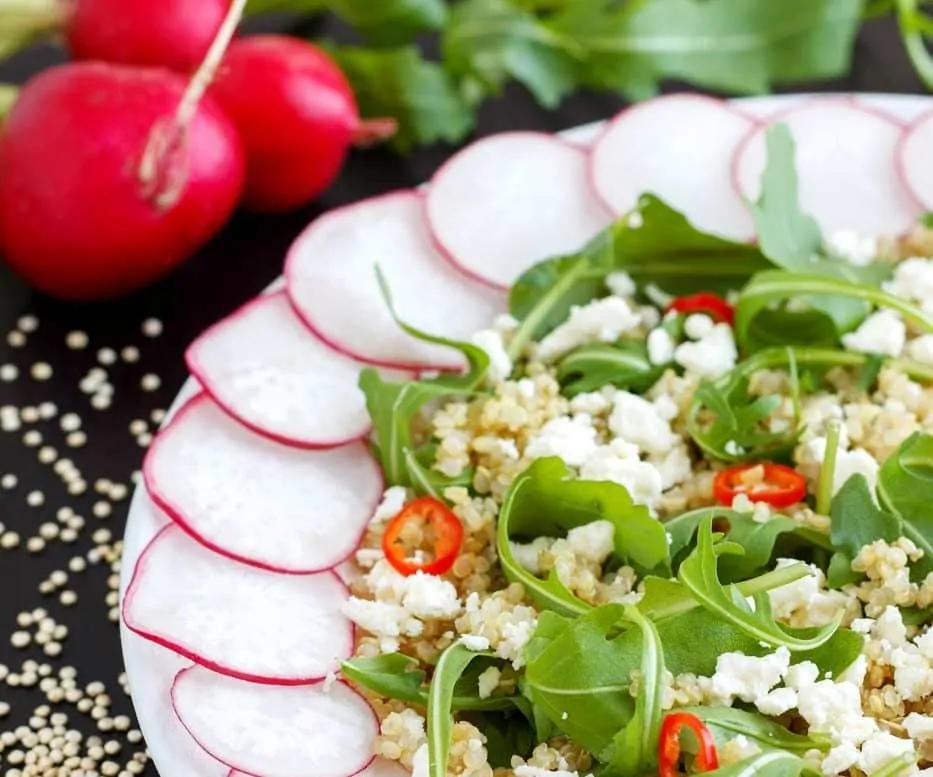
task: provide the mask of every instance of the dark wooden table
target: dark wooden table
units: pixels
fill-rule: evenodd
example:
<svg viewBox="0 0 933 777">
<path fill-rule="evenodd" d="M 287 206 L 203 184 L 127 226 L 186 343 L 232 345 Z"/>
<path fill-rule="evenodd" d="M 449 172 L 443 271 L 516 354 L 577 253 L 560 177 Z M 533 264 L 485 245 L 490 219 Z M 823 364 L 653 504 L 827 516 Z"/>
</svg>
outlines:
<svg viewBox="0 0 933 777">
<path fill-rule="evenodd" d="M 381 150 L 355 154 L 338 184 L 317 205 L 283 217 L 238 216 L 222 235 L 168 279 L 125 300 L 83 307 L 58 303 L 35 294 L 0 267 L 0 363 L 17 365 L 20 377 L 4 383 L 0 365 L 0 405 L 35 406 L 48 401 L 57 406 L 58 418 L 25 424 L 19 431 L 0 431 L 0 476 L 14 473 L 19 483 L 11 490 L 0 489 L 0 522 L 22 536 L 20 546 L 6 550 L 0 534 L 0 662 L 20 676 L 24 660 L 51 664 L 55 672 L 66 666 L 77 668 L 76 686 L 102 681 L 114 703 L 108 717 L 132 712 L 118 681 L 122 669 L 116 624 L 108 617 L 108 579 L 112 573 L 106 561 L 70 575 L 68 581 L 53 594 L 40 594 L 40 585 L 54 570 L 67 570 L 70 558 L 87 554 L 105 537 L 97 530 L 107 528 L 117 540 L 121 534 L 129 499 L 113 503 L 110 516 L 96 517 L 94 505 L 105 497 L 95 492 L 95 481 L 104 478 L 130 486 L 130 474 L 139 467 L 143 450 L 129 428 L 133 419 L 148 420 L 153 410 L 166 407 L 185 378 L 182 350 L 204 327 L 253 296 L 280 273 L 285 249 L 306 223 L 328 208 L 425 181 L 451 149 L 433 147 L 403 159 Z M 921 92 L 891 23 L 883 20 L 866 27 L 858 41 L 853 71 L 849 77 L 816 85 L 801 84 L 785 91 L 836 91 Z M 481 135 L 512 129 L 557 130 L 608 117 L 622 105 L 620 99 L 604 95 L 577 95 L 555 112 L 545 112 L 518 88 L 484 106 L 478 127 Z M 49 657 L 34 642 L 22 650 L 13 647 L 9 637 L 18 629 L 17 614 L 41 607 L 69 630 L 60 656 Z M 96 365 L 99 348 L 120 350 L 129 345 L 140 349 L 139 363 L 122 362 L 105 367 L 114 390 L 112 406 L 103 410 L 92 408 L 90 397 L 79 389 L 82 378 Z M 42 553 L 30 553 L 25 542 L 44 523 L 53 522 L 61 507 L 70 507 L 86 520 L 72 544 L 53 538 Z M 47 703 L 38 685 L 24 690 L 0 682 L 0 701 L 11 703 L 12 711 L 0 720 L 0 731 L 27 724 L 35 707 Z M 0 81 L 20 81 L 63 58 L 60 50 L 47 45 L 25 52 L 0 67 Z M 41 445 L 54 447 L 59 457 L 72 459 L 88 486 L 85 495 L 70 494 L 53 464 L 38 461 Z M 101 733 L 91 716 L 66 703 L 56 707 L 68 715 L 68 727 L 125 743 L 125 736 Z M 80 415 L 88 442 L 82 447 L 70 448 L 59 418 L 68 411 Z M 11 347 L 4 338 L 26 314 L 39 318 L 39 330 L 28 335 L 24 347 Z M 151 316 L 165 323 L 159 338 L 143 337 L 140 323 Z M 66 347 L 67 332 L 85 331 L 91 343 L 84 351 Z M 51 380 L 38 381 L 31 377 L 31 365 L 44 362 L 54 369 Z M 122 770 L 139 745 L 126 744 L 112 759 Z M 161 377 L 161 388 L 143 392 L 140 381 L 146 373 Z M 30 447 L 23 438 L 26 430 L 37 430 L 44 438 L 40 447 Z M 275 18 L 259 22 L 267 29 L 285 29 L 290 21 Z M 59 601 L 63 590 L 75 591 L 78 602 L 69 608 Z M 29 492 L 41 492 L 45 503 L 31 507 Z M 4 774 L 17 767 L 4 759 Z"/>
</svg>

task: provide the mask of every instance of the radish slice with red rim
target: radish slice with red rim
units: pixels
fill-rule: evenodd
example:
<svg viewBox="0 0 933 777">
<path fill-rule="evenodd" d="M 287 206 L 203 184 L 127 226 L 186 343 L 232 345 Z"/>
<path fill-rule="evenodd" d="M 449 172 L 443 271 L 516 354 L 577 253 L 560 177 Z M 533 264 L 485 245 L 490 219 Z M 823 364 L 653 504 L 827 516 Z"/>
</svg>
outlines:
<svg viewBox="0 0 933 777">
<path fill-rule="evenodd" d="M 412 773 L 411 771 L 403 767 L 397 762 L 380 758 L 376 758 L 370 765 L 354 776 L 357 777 L 411 777 Z M 253 777 L 234 769 L 229 771 L 227 777 Z"/>
<path fill-rule="evenodd" d="M 774 117 L 771 122 L 788 124 L 795 140 L 801 208 L 816 219 L 826 236 L 840 230 L 854 230 L 867 235 L 897 234 L 911 225 L 917 210 L 896 173 L 895 154 L 902 131 L 901 125 L 891 117 L 848 101 L 812 102 Z M 766 164 L 765 127 L 752 130 L 737 150 L 734 167 L 735 182 L 740 192 L 750 199 L 757 199 L 760 192 L 760 178 Z"/>
<path fill-rule="evenodd" d="M 933 172 L 930 168 L 930 150 L 933 146 L 933 111 L 929 111 L 917 118 L 905 131 L 898 146 L 897 155 L 898 171 L 906 187 L 915 200 L 925 209 L 933 211 Z"/>
<path fill-rule="evenodd" d="M 496 315 L 506 310 L 505 296 L 466 280 L 445 262 L 431 243 L 424 218 L 422 198 L 418 192 L 399 192 L 327 213 L 315 221 L 291 247 L 285 266 L 288 294 L 300 317 L 318 336 L 333 347 L 364 362 L 396 368 L 455 370 L 466 366 L 462 355 L 451 349 L 425 343 L 403 332 L 392 318 L 377 282 L 376 265 L 382 270 L 391 291 L 396 310 L 402 321 L 430 334 L 461 340 L 488 326 Z"/>
<path fill-rule="evenodd" d="M 357 387 L 361 364 L 328 346 L 307 329 L 296 316 L 285 294 L 280 292 L 257 298 L 206 331 L 189 348 L 185 356 L 190 370 L 220 406 L 248 428 L 283 444 L 307 448 L 332 447 L 365 437 L 371 426 L 363 392 Z"/>
<path fill-rule="evenodd" d="M 160 531 L 139 558 L 124 599 L 123 620 L 129 630 L 217 672 L 259 683 L 291 685 L 313 682 L 339 669 L 340 661 L 352 654 L 353 628 L 340 609 L 347 597 L 346 588 L 332 571 L 311 575 L 283 575 L 250 567 L 228 560 L 195 542 L 173 524 Z"/>
<path fill-rule="evenodd" d="M 357 693 L 341 682 L 323 683 L 300 687 L 260 686 L 225 677 L 201 668 L 192 668 L 179 673 L 172 687 L 172 702 L 179 719 L 202 748 L 220 761 L 246 774 L 267 777 L 347 777 L 359 773 L 373 761 L 373 741 L 378 733 L 377 719 L 370 705 Z"/>
<path fill-rule="evenodd" d="M 745 204 L 731 183 L 731 166 L 735 148 L 755 125 L 754 121 L 720 100 L 698 95 L 672 95 L 645 102 L 624 110 L 610 122 L 592 149 L 589 162 L 590 178 L 597 194 L 612 212 L 621 215 L 635 208 L 642 193 L 649 191 L 683 213 L 699 229 L 735 239 L 746 239 L 754 234 L 754 223 Z"/>
<path fill-rule="evenodd" d="M 476 142 L 450 159 L 433 177 L 425 201 L 429 225 L 438 244 L 451 261 L 467 275 L 505 290 L 528 268 L 541 260 L 578 250 L 611 221 L 609 215 L 596 198 L 587 181 L 587 152 L 551 135 L 528 133 L 499 134 Z"/>
<path fill-rule="evenodd" d="M 279 572 L 308 573 L 333 568 L 353 553 L 382 493 L 382 474 L 365 444 L 359 442 L 325 450 L 306 450 L 285 446 L 255 434 L 231 419 L 203 393 L 189 402 L 157 437 L 144 462 L 144 478 L 153 501 L 187 532 L 210 549 L 244 563 Z"/>
</svg>

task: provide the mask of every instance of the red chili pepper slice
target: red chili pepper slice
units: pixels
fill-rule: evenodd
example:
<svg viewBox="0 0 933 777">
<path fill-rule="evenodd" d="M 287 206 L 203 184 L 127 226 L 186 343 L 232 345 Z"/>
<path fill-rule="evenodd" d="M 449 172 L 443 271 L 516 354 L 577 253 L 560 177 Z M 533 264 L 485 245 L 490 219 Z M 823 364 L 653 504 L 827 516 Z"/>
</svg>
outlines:
<svg viewBox="0 0 933 777">
<path fill-rule="evenodd" d="M 419 571 L 434 575 L 444 574 L 452 567 L 459 553 L 463 538 L 463 527 L 458 517 L 442 502 L 432 497 L 422 497 L 409 502 L 401 512 L 388 523 L 382 538 L 382 548 L 389 563 L 400 573 L 407 576 Z M 417 548 L 411 540 L 411 534 L 417 534 L 419 528 L 421 536 Z M 425 546 L 430 547 L 430 553 L 420 549 Z M 424 560 L 419 559 L 421 555 L 426 556 Z"/>
<path fill-rule="evenodd" d="M 713 771 L 719 767 L 718 755 L 712 734 L 702 721 L 694 714 L 683 712 L 675 712 L 667 715 L 662 722 L 659 739 L 658 754 L 659 765 L 658 769 L 659 777 L 677 777 L 679 760 L 681 752 L 680 737 L 681 730 L 686 726 L 694 733 L 699 743 L 699 749 L 695 757 L 694 765 L 699 772 Z"/>
<path fill-rule="evenodd" d="M 700 292 L 695 294 L 678 297 L 669 303 L 665 312 L 675 311 L 687 315 L 694 313 L 704 313 L 708 315 L 717 323 L 725 323 L 732 326 L 734 322 L 735 312 L 734 307 L 719 295 L 709 292 Z"/>
<path fill-rule="evenodd" d="M 787 507 L 802 501 L 806 497 L 807 486 L 805 478 L 791 467 L 767 462 L 738 465 L 728 468 L 718 473 L 714 481 L 714 497 L 721 505 L 730 506 L 737 495 L 745 494 L 751 502 L 765 502 L 774 507 L 780 508 Z"/>
</svg>

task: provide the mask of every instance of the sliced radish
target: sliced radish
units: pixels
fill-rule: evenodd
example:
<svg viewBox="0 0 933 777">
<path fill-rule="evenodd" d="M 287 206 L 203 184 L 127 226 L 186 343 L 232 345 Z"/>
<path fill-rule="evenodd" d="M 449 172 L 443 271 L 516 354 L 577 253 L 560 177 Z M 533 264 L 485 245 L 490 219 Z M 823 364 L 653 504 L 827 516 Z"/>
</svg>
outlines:
<svg viewBox="0 0 933 777">
<path fill-rule="evenodd" d="M 445 262 L 432 245 L 424 220 L 422 196 L 415 192 L 399 192 L 328 213 L 315 221 L 291 247 L 285 268 L 289 296 L 302 320 L 328 344 L 362 361 L 384 366 L 417 369 L 460 369 L 464 363 L 460 354 L 450 349 L 424 343 L 403 332 L 393 320 L 381 293 L 375 272 L 377 264 L 388 281 L 397 313 L 404 321 L 428 333 L 455 339 L 466 339 L 477 330 L 487 327 L 495 316 L 506 309 L 505 296 L 466 280 Z"/>
<path fill-rule="evenodd" d="M 379 758 L 375 758 L 371 764 L 362 771 L 357 773 L 356 777 L 411 777 L 412 772 L 402 766 L 397 762 Z M 234 769 L 229 771 L 227 777 L 254 777 Z"/>
<path fill-rule="evenodd" d="M 179 719 L 202 748 L 219 760 L 246 774 L 267 777 L 348 777 L 365 769 L 373 761 L 373 743 L 378 731 L 377 719 L 371 707 L 360 695 L 341 682 L 295 687 L 260 686 L 225 677 L 201 668 L 180 671 L 172 687 L 172 702 Z"/>
<path fill-rule="evenodd" d="M 531 132 L 501 134 L 478 141 L 456 155 L 435 174 L 425 199 L 429 224 L 436 241 L 451 261 L 468 275 L 498 288 L 508 288 L 523 271 L 538 261 L 578 250 L 611 220 L 593 193 L 587 181 L 587 152 L 553 136 Z"/>
<path fill-rule="evenodd" d="M 187 349 L 186 358 L 190 370 L 219 405 L 247 427 L 278 442 L 308 448 L 332 447 L 365 437 L 371 425 L 363 393 L 358 387 L 360 366 L 358 362 L 332 349 L 310 332 L 297 317 L 283 292 L 259 297 L 206 331 Z"/>
<path fill-rule="evenodd" d="M 930 151 L 933 146 L 933 111 L 928 111 L 916 119 L 905 131 L 898 146 L 897 155 L 897 165 L 904 184 L 915 199 L 925 210 L 933 209 L 933 171 L 930 164 Z"/>
<path fill-rule="evenodd" d="M 722 101 L 699 95 L 672 95 L 645 102 L 623 111 L 610 123 L 594 146 L 590 158 L 590 177 L 597 194 L 611 211 L 620 215 L 634 208 L 642 193 L 651 192 L 685 214 L 692 223 L 701 229 L 731 238 L 746 239 L 754 234 L 754 224 L 745 204 L 731 184 L 731 166 L 735 148 L 755 125 L 754 121 Z"/>
<path fill-rule="evenodd" d="M 308 573 L 333 568 L 353 552 L 382 494 L 382 474 L 363 442 L 325 450 L 305 450 L 284 446 L 249 431 L 227 416 L 212 400 L 203 394 L 190 401 L 158 436 L 144 462 L 144 478 L 152 499 L 182 528 L 208 547 L 228 557 L 265 569 L 290 573 Z"/>
<path fill-rule="evenodd" d="M 885 114 L 845 101 L 814 101 L 774 117 L 772 123 L 787 123 L 796 141 L 796 160 L 802 209 L 815 217 L 825 234 L 840 230 L 856 230 L 865 234 L 895 234 L 910 226 L 917 210 L 897 175 L 895 153 L 902 129 L 898 122 Z M 756 200 L 760 191 L 760 177 L 766 164 L 765 127 L 752 130 L 737 151 L 734 170 L 736 185 L 745 196 Z"/>
<path fill-rule="evenodd" d="M 338 669 L 341 660 L 351 654 L 353 643 L 353 629 L 340 610 L 348 592 L 332 571 L 303 576 L 278 574 L 235 563 L 196 543 L 174 524 L 160 531 L 139 558 L 123 602 L 123 622 L 132 631 L 218 672 L 260 683 L 291 685 L 315 681 Z"/>
</svg>

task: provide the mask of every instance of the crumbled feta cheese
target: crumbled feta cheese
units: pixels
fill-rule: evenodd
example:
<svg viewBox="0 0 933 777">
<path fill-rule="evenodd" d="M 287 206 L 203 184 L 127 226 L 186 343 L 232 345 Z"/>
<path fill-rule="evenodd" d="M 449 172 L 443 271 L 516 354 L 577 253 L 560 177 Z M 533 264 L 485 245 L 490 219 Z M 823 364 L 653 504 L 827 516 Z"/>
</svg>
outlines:
<svg viewBox="0 0 933 777">
<path fill-rule="evenodd" d="M 891 280 L 883 284 L 883 289 L 890 293 L 918 303 L 928 312 L 933 312 L 933 260 L 917 257 L 913 257 L 898 263 Z"/>
<path fill-rule="evenodd" d="M 691 340 L 700 340 L 710 334 L 714 327 L 715 323 L 711 317 L 703 313 L 695 313 L 690 315 L 685 319 L 684 326 L 684 332 Z"/>
<path fill-rule="evenodd" d="M 902 724 L 911 738 L 919 740 L 933 739 L 933 717 L 914 712 L 909 714 L 903 719 Z"/>
<path fill-rule="evenodd" d="M 492 329 L 486 329 L 475 333 L 472 338 L 472 343 L 482 349 L 489 356 L 489 365 L 487 375 L 490 382 L 497 383 L 506 380 L 511 374 L 513 367 L 513 362 L 506 350 L 502 336 L 499 332 Z"/>
<path fill-rule="evenodd" d="M 579 777 L 578 772 L 574 771 L 573 772 L 561 769 L 551 770 L 540 767 L 523 764 L 514 767 L 513 772 L 516 777 Z"/>
<path fill-rule="evenodd" d="M 860 689 L 852 683 L 837 683 L 830 680 L 823 680 L 801 687 L 798 691 L 798 711 L 809 724 L 810 733 L 825 733 L 830 735 L 837 744 L 845 741 L 860 744 L 878 729 L 874 719 L 863 715 Z"/>
<path fill-rule="evenodd" d="M 392 486 L 385 491 L 382 498 L 371 519 L 370 525 L 378 525 L 393 518 L 401 512 L 408 498 L 407 491 L 403 486 Z"/>
<path fill-rule="evenodd" d="M 877 483 L 879 467 L 877 460 L 867 451 L 861 447 L 850 451 L 838 451 L 833 478 L 833 495 L 854 475 L 859 474 L 864 476 L 868 484 L 870 492 L 874 494 Z"/>
<path fill-rule="evenodd" d="M 501 672 L 496 666 L 491 666 L 478 676 L 478 691 L 480 699 L 486 699 L 492 696 L 493 692 L 498 688 L 501 676 Z"/>
<path fill-rule="evenodd" d="M 612 553 L 614 549 L 614 526 L 608 520 L 599 520 L 568 530 L 567 539 L 570 548 L 577 557 L 596 564 L 603 564 Z"/>
<path fill-rule="evenodd" d="M 857 763 L 860 755 L 858 748 L 850 742 L 844 742 L 832 748 L 831 748 L 822 762 L 821 767 L 823 774 L 832 777 L 847 771 Z"/>
<path fill-rule="evenodd" d="M 868 663 L 867 658 L 864 654 L 860 654 L 849 667 L 844 670 L 838 677 L 838 682 L 845 682 L 853 684 L 860 688 L 863 685 L 868 668 Z"/>
<path fill-rule="evenodd" d="M 581 413 L 572 418 L 561 416 L 548 421 L 526 447 L 525 452 L 526 456 L 533 459 L 551 456 L 558 456 L 568 465 L 576 467 L 582 466 L 596 450 L 598 446 L 596 429 L 592 426 L 592 419 L 589 415 Z"/>
<path fill-rule="evenodd" d="M 671 429 L 669 421 L 659 415 L 657 407 L 646 399 L 630 392 L 620 391 L 615 394 L 613 409 L 608 420 L 608 425 L 613 434 L 626 441 L 637 445 L 640 450 L 649 454 L 663 455 L 670 451 L 679 441 L 678 437 Z"/>
<path fill-rule="evenodd" d="M 494 318 L 492 328 L 502 335 L 509 335 L 515 332 L 519 325 L 519 322 L 516 318 L 509 314 L 500 314 Z"/>
<path fill-rule="evenodd" d="M 819 669 L 817 665 L 810 661 L 803 661 L 789 667 L 784 676 L 785 685 L 799 692 L 804 688 L 815 684 L 819 676 Z"/>
<path fill-rule="evenodd" d="M 692 475 L 692 462 L 687 448 L 684 444 L 679 444 L 662 457 L 652 457 L 651 464 L 656 467 L 661 476 L 662 488 L 667 490 L 690 479 Z"/>
<path fill-rule="evenodd" d="M 848 350 L 853 351 L 891 356 L 898 356 L 904 347 L 906 339 L 906 326 L 898 312 L 888 309 L 884 309 L 876 312 L 867 317 L 855 331 L 842 336 L 842 344 Z"/>
<path fill-rule="evenodd" d="M 484 637 L 475 635 L 463 635 L 460 641 L 468 650 L 476 652 L 482 652 L 490 649 L 490 643 L 488 639 Z"/>
<path fill-rule="evenodd" d="M 903 647 L 892 648 L 888 653 L 887 660 L 894 669 L 894 687 L 905 701 L 918 701 L 933 693 L 933 668 L 925 657 L 919 653 L 915 645 L 907 645 Z"/>
<path fill-rule="evenodd" d="M 500 658 L 511 661 L 514 668 L 519 670 L 525 662 L 524 650 L 537 625 L 537 615 L 534 609 L 509 599 L 508 589 L 481 599 L 478 593 L 472 593 L 467 597 L 464 614 L 455 624 L 460 634 L 480 636 L 487 639 L 491 647 Z"/>
<path fill-rule="evenodd" d="M 419 571 L 405 578 L 407 585 L 403 600 L 403 606 L 414 616 L 424 620 L 449 620 L 460 614 L 462 607 L 456 588 L 449 582 L 437 576 L 428 574 Z"/>
<path fill-rule="evenodd" d="M 583 413 L 592 416 L 598 416 L 607 412 L 612 406 L 612 400 L 615 390 L 610 391 L 601 391 L 582 393 L 576 395 L 570 401 L 570 409 L 573 414 L 578 414 Z"/>
<path fill-rule="evenodd" d="M 762 657 L 747 656 L 738 652 L 723 653 L 717 660 L 716 670 L 711 679 L 710 686 L 711 695 L 727 705 L 731 705 L 736 697 L 746 702 L 752 703 L 767 695 L 771 689 L 780 682 L 790 663 L 790 652 L 783 646 L 773 653 Z"/>
<path fill-rule="evenodd" d="M 649 305 L 644 305 L 637 308 L 637 311 L 641 317 L 643 326 L 647 329 L 652 329 L 658 325 L 662 319 L 661 313 L 659 311 L 656 307 Z"/>
<path fill-rule="evenodd" d="M 653 464 L 640 461 L 637 457 L 637 451 L 634 456 L 629 453 L 619 452 L 619 445 L 600 446 L 586 461 L 580 470 L 581 480 L 610 481 L 625 487 L 633 501 L 640 504 L 653 505 L 662 494 L 663 484 L 661 474 Z"/>
<path fill-rule="evenodd" d="M 899 647 L 907 644 L 907 629 L 899 608 L 893 605 L 888 605 L 874 623 L 872 631 L 874 637 L 885 642 L 892 647 Z"/>
<path fill-rule="evenodd" d="M 667 364 L 673 360 L 675 349 L 675 342 L 668 332 L 663 328 L 658 327 L 652 330 L 648 336 L 646 342 L 649 361 L 654 365 L 660 365 Z"/>
<path fill-rule="evenodd" d="M 876 237 L 860 234 L 852 230 L 838 230 L 830 235 L 824 241 L 824 246 L 827 252 L 837 258 L 845 261 L 852 265 L 861 267 L 870 264 L 878 256 L 878 242 Z"/>
<path fill-rule="evenodd" d="M 409 614 L 401 605 L 378 601 L 371 601 L 350 596 L 343 606 L 343 613 L 352 621 L 363 629 L 380 638 L 380 650 L 384 653 L 398 652 L 399 647 L 399 638 L 403 636 L 418 637 L 423 631 L 423 623 Z"/>
<path fill-rule="evenodd" d="M 530 543 L 526 544 L 511 542 L 509 543 L 511 551 L 516 562 L 527 571 L 535 575 L 542 574 L 541 559 L 541 554 L 550 548 L 554 541 L 553 539 L 546 537 L 538 537 Z"/>
<path fill-rule="evenodd" d="M 568 320 L 556 328 L 543 338 L 538 345 L 537 355 L 540 360 L 547 362 L 554 361 L 575 348 L 591 342 L 614 342 L 624 333 L 636 328 L 641 322 L 641 317 L 623 298 L 611 296 L 572 309 Z"/>
<path fill-rule="evenodd" d="M 633 297 L 636 291 L 636 285 L 631 276 L 624 272 L 620 271 L 616 271 L 608 274 L 605 279 L 605 283 L 610 292 L 614 295 L 620 297 Z"/>
<path fill-rule="evenodd" d="M 738 354 L 732 329 L 729 325 L 723 323 L 715 325 L 707 335 L 698 341 L 682 343 L 675 349 L 674 360 L 687 370 L 701 377 L 717 378 L 733 369 L 738 358 Z"/>
<path fill-rule="evenodd" d="M 768 591 L 774 618 L 790 623 L 795 627 L 823 626 L 833 621 L 847 607 L 848 599 L 842 592 L 826 590 L 824 574 L 820 568 L 814 565 L 809 565 L 810 574 L 792 582 Z M 794 559 L 778 558 L 777 569 L 801 563 Z"/>
<path fill-rule="evenodd" d="M 738 735 L 718 748 L 720 765 L 725 766 L 735 764 L 760 753 L 761 749 L 756 742 L 741 734 Z"/>
<path fill-rule="evenodd" d="M 914 755 L 914 743 L 909 739 L 903 739 L 887 732 L 876 732 L 867 739 L 862 746 L 858 766 L 864 773 L 870 775 L 886 765 L 891 761 L 905 754 Z"/>
<path fill-rule="evenodd" d="M 430 777 L 429 753 L 427 744 L 422 744 L 415 753 L 412 759 L 412 777 Z"/>
<path fill-rule="evenodd" d="M 904 351 L 907 357 L 924 364 L 933 365 L 933 334 L 925 334 L 907 341 Z"/>
<path fill-rule="evenodd" d="M 797 706 L 797 692 L 790 688 L 779 688 L 773 690 L 756 700 L 755 704 L 757 708 L 762 714 L 770 716 L 779 716 L 793 709 Z"/>
</svg>

